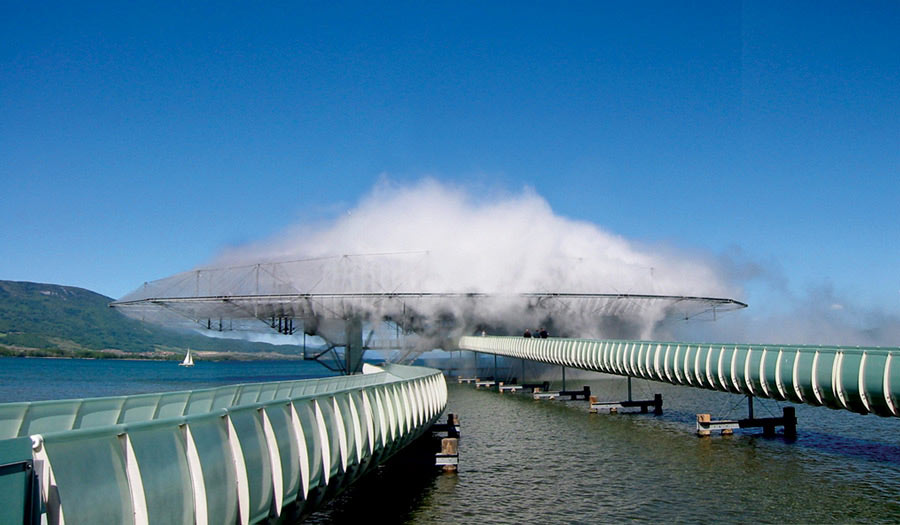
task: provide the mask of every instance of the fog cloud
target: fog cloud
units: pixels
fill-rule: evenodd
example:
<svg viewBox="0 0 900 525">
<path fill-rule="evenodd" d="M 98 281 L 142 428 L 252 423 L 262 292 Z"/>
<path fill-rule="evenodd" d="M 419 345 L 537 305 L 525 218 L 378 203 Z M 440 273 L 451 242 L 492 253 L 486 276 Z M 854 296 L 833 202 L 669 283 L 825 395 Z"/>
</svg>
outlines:
<svg viewBox="0 0 900 525">
<path fill-rule="evenodd" d="M 741 292 L 728 281 L 714 259 L 639 245 L 589 222 L 570 219 L 555 213 L 546 200 L 529 188 L 514 194 L 477 195 L 465 188 L 428 179 L 407 187 L 384 179 L 356 206 L 331 221 L 312 226 L 300 225 L 269 241 L 230 250 L 211 264 L 217 267 L 255 263 L 261 261 L 303 261 L 284 266 L 294 289 L 306 293 L 366 292 L 486 293 L 502 295 L 528 293 L 581 293 L 647 294 L 733 297 Z M 652 337 L 655 325 L 667 314 L 663 305 L 648 302 L 637 305 L 591 305 L 570 309 L 554 318 L 557 327 L 572 335 L 602 337 Z M 516 331 L 547 320 L 540 311 L 529 317 L 519 305 L 497 300 L 476 312 L 485 323 Z"/>
<path fill-rule="evenodd" d="M 268 240 L 227 250 L 204 268 L 156 281 L 123 298 L 274 293 L 328 294 L 367 293 L 495 294 L 494 299 L 410 301 L 408 325 L 440 347 L 440 340 L 483 329 L 496 333 L 517 333 L 546 323 L 554 335 L 605 338 L 679 339 L 713 342 L 753 342 L 874 345 L 895 345 L 900 339 L 900 320 L 896 314 L 860 305 L 823 283 L 796 294 L 777 260 L 762 260 L 736 247 L 716 255 L 641 244 L 608 231 L 595 224 L 561 216 L 536 192 L 527 188 L 515 193 L 477 192 L 428 178 L 408 186 L 384 179 L 355 206 L 333 218 L 293 227 Z M 742 311 L 721 316 L 714 322 L 674 321 L 672 303 L 632 300 L 535 303 L 518 298 L 518 293 L 633 294 L 721 297 L 742 300 L 744 290 L 764 290 L 764 299 Z M 398 316 L 397 303 L 340 301 L 320 304 L 319 312 L 331 309 L 328 315 L 340 317 L 342 308 L 355 308 L 353 316 L 363 310 L 369 321 Z M 306 319 L 306 330 L 341 332 L 323 319 Z M 301 318 L 311 310 L 286 313 Z"/>
</svg>

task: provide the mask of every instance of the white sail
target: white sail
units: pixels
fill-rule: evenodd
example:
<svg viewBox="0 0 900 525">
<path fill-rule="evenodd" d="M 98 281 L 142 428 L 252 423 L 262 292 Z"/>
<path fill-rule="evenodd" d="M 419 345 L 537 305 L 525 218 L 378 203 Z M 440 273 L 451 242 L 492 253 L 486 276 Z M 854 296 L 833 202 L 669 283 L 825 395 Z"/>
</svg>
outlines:
<svg viewBox="0 0 900 525">
<path fill-rule="evenodd" d="M 192 357 L 190 348 L 188 348 L 186 355 L 183 361 L 179 366 L 183 366 L 187 367 L 194 366 L 193 358 Z"/>
</svg>

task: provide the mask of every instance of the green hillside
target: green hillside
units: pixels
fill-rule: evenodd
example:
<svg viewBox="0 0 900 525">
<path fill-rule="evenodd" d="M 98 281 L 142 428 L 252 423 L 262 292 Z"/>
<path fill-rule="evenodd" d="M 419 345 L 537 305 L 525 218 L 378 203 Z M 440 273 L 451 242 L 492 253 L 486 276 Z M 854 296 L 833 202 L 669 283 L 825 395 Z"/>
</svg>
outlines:
<svg viewBox="0 0 900 525">
<path fill-rule="evenodd" d="M 234 354 L 241 353 L 299 355 L 299 350 L 294 347 L 206 337 L 167 329 L 134 320 L 107 306 L 113 299 L 81 288 L 28 282 L 0 281 L 0 353 L 7 355 L 48 355 L 88 357 L 132 357 L 177 358 L 189 347 L 196 351 L 220 352 Z"/>
</svg>

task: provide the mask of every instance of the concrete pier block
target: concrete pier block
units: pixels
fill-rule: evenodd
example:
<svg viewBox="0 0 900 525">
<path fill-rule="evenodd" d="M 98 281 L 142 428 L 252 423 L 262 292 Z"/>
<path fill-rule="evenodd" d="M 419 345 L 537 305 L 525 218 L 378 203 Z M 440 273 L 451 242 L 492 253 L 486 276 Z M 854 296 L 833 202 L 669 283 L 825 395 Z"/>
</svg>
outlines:
<svg viewBox="0 0 900 525">
<path fill-rule="evenodd" d="M 441 442 L 441 453 L 436 456 L 436 464 L 442 467 L 443 472 L 454 472 L 458 471 L 458 438 L 443 438 Z"/>
<path fill-rule="evenodd" d="M 699 427 L 699 423 L 710 423 L 711 419 L 710 414 L 697 414 L 697 419 L 698 425 L 697 432 L 698 436 L 710 436 L 710 430 Z"/>
</svg>

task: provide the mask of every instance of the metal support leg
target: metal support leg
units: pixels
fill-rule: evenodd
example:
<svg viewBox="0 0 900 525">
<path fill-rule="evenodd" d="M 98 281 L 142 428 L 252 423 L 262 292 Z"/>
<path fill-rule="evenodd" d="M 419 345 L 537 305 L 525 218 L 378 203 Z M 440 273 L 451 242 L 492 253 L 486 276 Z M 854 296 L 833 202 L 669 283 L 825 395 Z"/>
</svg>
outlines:
<svg viewBox="0 0 900 525">
<path fill-rule="evenodd" d="M 347 374 L 354 374 L 361 371 L 363 354 L 362 323 L 361 319 L 357 318 L 352 318 L 345 321 L 345 334 L 346 338 L 345 355 L 345 369 Z"/>
<path fill-rule="evenodd" d="M 627 399 L 629 402 L 632 401 L 632 380 L 631 376 L 627 376 Z"/>
</svg>

